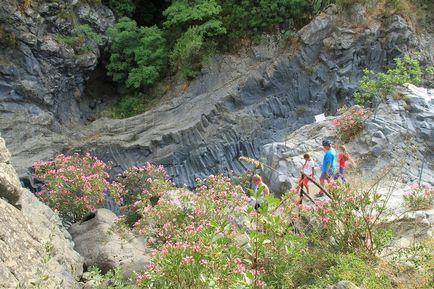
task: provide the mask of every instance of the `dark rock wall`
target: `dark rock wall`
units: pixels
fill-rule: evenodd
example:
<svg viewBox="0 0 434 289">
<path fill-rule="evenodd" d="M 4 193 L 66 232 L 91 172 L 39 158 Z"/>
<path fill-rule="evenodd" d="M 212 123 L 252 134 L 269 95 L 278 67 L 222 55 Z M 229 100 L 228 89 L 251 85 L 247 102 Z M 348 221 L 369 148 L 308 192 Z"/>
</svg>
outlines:
<svg viewBox="0 0 434 289">
<path fill-rule="evenodd" d="M 256 68 L 249 67 L 245 72 L 245 78 L 215 90 L 213 84 L 219 81 L 203 81 L 226 74 L 225 69 L 214 75 L 206 69 L 204 75 L 194 82 L 189 92 L 178 106 L 172 104 L 163 114 L 159 112 L 149 112 L 142 117 L 138 116 L 135 121 L 124 120 L 122 124 L 126 131 L 121 132 L 119 123 L 107 122 L 103 130 L 100 126 L 97 130 L 106 136 L 111 133 L 112 137 L 93 143 L 88 147 L 107 160 L 114 160 L 119 171 L 129 166 L 140 164 L 148 160 L 164 164 L 175 181 L 179 184 L 193 185 L 194 178 L 222 172 L 226 173 L 231 172 L 238 173 L 246 170 L 246 164 L 237 160 L 242 155 L 259 158 L 263 144 L 282 140 L 284 136 L 306 124 L 314 122 L 314 115 L 322 113 L 333 114 L 340 104 L 350 101 L 351 94 L 357 86 L 363 68 L 378 69 L 393 62 L 393 58 L 417 46 L 417 38 L 403 19 L 397 15 L 359 31 L 336 26 L 338 16 L 324 14 L 300 31 L 301 47 L 293 54 L 277 49 L 272 57 L 264 59 L 255 54 Z M 120 141 L 119 135 L 129 136 L 127 141 Z M 132 131 L 140 129 L 138 135 Z M 135 128 L 131 123 L 136 121 Z M 186 128 L 184 122 L 188 123 Z"/>
</svg>

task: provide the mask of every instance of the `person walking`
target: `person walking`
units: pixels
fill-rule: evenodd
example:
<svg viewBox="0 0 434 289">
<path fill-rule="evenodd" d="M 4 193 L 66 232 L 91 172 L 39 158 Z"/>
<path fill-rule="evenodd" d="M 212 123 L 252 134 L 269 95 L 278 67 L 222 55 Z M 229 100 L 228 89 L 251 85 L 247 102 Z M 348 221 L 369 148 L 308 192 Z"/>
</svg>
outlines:
<svg viewBox="0 0 434 289">
<path fill-rule="evenodd" d="M 324 186 L 325 182 L 329 183 L 330 179 L 335 171 L 336 167 L 336 152 L 332 147 L 332 141 L 326 139 L 322 141 L 322 145 L 325 151 L 325 154 L 323 160 L 320 181 L 321 186 Z M 318 197 L 321 197 L 325 194 L 321 191 L 319 193 L 314 196 Z"/>
<path fill-rule="evenodd" d="M 308 180 L 307 176 L 313 178 L 315 174 L 315 164 L 310 154 L 306 153 L 303 157 L 305 161 L 302 170 L 303 175 L 300 178 L 296 189 L 297 193 L 298 191 L 301 186 L 302 183 L 305 188 L 306 192 L 308 195 L 309 193 L 309 188 L 308 183 L 309 185 L 309 178 Z"/>
<path fill-rule="evenodd" d="M 262 181 L 262 177 L 258 175 L 255 175 L 252 177 L 253 189 L 256 194 L 258 191 L 258 190 L 262 189 L 260 196 L 257 197 L 255 201 L 251 199 L 252 204 L 256 210 L 261 206 L 259 205 L 263 202 L 263 198 L 264 196 L 269 194 L 271 192 L 270 191 L 267 185 Z"/>
<path fill-rule="evenodd" d="M 343 183 L 346 183 L 346 179 L 344 175 L 345 169 L 347 165 L 347 161 L 351 162 L 353 166 L 356 166 L 355 163 L 348 152 L 347 151 L 346 147 L 344 145 L 340 145 L 339 147 L 338 145 L 338 151 L 339 151 L 337 156 L 338 168 L 338 172 L 332 177 L 335 181 L 339 179 L 341 179 Z"/>
</svg>

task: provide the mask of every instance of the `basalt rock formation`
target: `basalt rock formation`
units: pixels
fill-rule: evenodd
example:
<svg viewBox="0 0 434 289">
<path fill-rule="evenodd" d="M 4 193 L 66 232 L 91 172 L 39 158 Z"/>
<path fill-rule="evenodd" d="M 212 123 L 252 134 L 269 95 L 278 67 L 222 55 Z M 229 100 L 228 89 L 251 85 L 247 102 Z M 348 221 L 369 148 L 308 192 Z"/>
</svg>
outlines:
<svg viewBox="0 0 434 289">
<path fill-rule="evenodd" d="M 393 58 L 411 50 L 420 50 L 425 61 L 434 62 L 432 47 L 434 40 L 431 34 L 419 35 L 405 19 L 397 15 L 380 18 L 366 15 L 360 10 L 353 22 L 338 14 L 335 7 L 331 6 L 326 12 L 320 15 L 298 33 L 299 37 L 290 46 L 272 37 L 265 38 L 262 44 L 239 56 L 218 56 L 211 58 L 199 77 L 191 83 L 186 92 L 155 109 L 129 119 L 117 120 L 102 118 L 86 126 L 77 127 L 61 133 L 55 130 L 53 124 L 41 116 L 54 114 L 48 109 L 39 109 L 44 112 L 39 115 L 27 110 L 24 118 L 19 118 L 21 112 L 11 112 L 11 108 L 2 113 L 3 117 L 15 115 L 17 119 L 6 125 L 2 122 L 1 130 L 6 131 L 5 137 L 12 145 L 14 160 L 21 176 L 28 175 L 28 168 L 33 160 L 52 157 L 56 153 L 74 150 L 91 150 L 103 159 L 114 161 L 115 171 L 150 160 L 165 165 L 169 173 L 178 184 L 193 185 L 194 178 L 232 170 L 235 174 L 246 169 L 246 165 L 237 159 L 241 156 L 259 157 L 264 144 L 280 140 L 294 130 L 314 121 L 314 115 L 322 113 L 333 114 L 339 105 L 350 101 L 351 94 L 357 86 L 363 68 L 378 69 L 393 62 Z M 65 97 L 59 92 L 59 98 Z"/>
</svg>

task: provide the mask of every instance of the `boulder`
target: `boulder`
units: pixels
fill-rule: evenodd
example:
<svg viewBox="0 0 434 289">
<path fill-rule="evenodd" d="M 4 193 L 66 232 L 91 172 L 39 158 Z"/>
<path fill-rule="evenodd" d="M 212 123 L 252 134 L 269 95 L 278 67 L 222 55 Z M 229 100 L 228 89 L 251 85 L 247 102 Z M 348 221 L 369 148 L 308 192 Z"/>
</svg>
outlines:
<svg viewBox="0 0 434 289">
<path fill-rule="evenodd" d="M 91 266 L 96 266 L 105 272 L 111 269 L 119 267 L 123 269 L 124 274 L 128 276 L 135 271 L 139 272 L 144 270 L 146 265 L 150 262 L 150 252 L 146 246 L 144 238 L 132 235 L 131 233 L 125 232 L 119 233 L 112 229 L 116 219 L 116 215 L 112 212 L 106 209 L 98 209 L 96 213 L 83 221 L 72 225 L 69 229 L 75 244 L 75 250 L 81 254 L 84 258 L 84 263 L 87 268 Z"/>
<path fill-rule="evenodd" d="M 73 246 L 70 235 L 61 225 L 58 218 L 51 209 L 43 204 L 29 191 L 22 188 L 15 172 L 9 161 L 9 154 L 1 137 L 0 139 L 0 224 L 0 281 L 0 288 L 67 288 L 75 289 L 80 287 L 78 282 L 83 270 L 83 261 L 77 252 L 73 250 Z"/>
</svg>

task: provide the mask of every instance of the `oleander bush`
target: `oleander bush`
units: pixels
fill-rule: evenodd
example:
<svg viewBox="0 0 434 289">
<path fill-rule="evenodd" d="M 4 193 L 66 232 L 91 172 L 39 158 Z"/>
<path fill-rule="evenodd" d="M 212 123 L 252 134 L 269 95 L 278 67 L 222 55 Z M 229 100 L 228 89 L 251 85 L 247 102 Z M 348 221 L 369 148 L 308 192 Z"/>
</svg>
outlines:
<svg viewBox="0 0 434 289">
<path fill-rule="evenodd" d="M 404 195 L 404 202 L 407 207 L 412 210 L 416 210 L 429 209 L 433 207 L 434 203 L 434 188 L 430 186 L 425 186 L 416 184 L 411 186 L 411 190 Z"/>
<path fill-rule="evenodd" d="M 33 164 L 34 173 L 33 178 L 43 183 L 42 190 L 36 193 L 39 199 L 53 209 L 59 212 L 59 216 L 65 221 L 70 222 L 75 222 L 81 219 L 85 215 L 96 210 L 98 207 L 102 207 L 106 202 L 106 196 L 112 196 L 119 205 L 122 201 L 122 197 L 124 194 L 124 187 L 119 183 L 114 181 L 110 183 L 108 172 L 111 166 L 111 163 L 106 163 L 87 153 L 86 155 L 75 154 L 67 156 L 62 154 L 57 156 L 51 161 L 38 161 Z"/>
<path fill-rule="evenodd" d="M 332 122 L 332 124 L 335 128 L 335 133 L 340 142 L 345 144 L 352 140 L 363 131 L 364 125 L 365 120 L 367 116 L 368 110 L 362 107 L 358 106 L 354 106 L 350 108 L 345 108 L 341 115 L 337 116 Z"/>
<path fill-rule="evenodd" d="M 61 209 L 64 216 L 77 218 L 83 211 L 94 210 L 103 200 L 104 193 L 111 192 L 121 208 L 121 215 L 113 230 L 129 230 L 133 233 L 143 236 L 153 252 L 150 263 L 127 280 L 119 270 L 111 271 L 104 276 L 98 269 L 92 269 L 89 282 L 99 288 L 298 288 L 323 288 L 344 279 L 364 288 L 394 288 L 393 274 L 397 269 L 396 265 L 377 258 L 390 243 L 393 233 L 382 225 L 391 216 L 385 205 L 387 198 L 376 193 L 374 189 L 360 191 L 350 185 L 331 182 L 327 187 L 333 199 L 311 203 L 301 202 L 295 191 L 288 192 L 279 199 L 269 196 L 261 197 L 261 188 L 255 192 L 235 184 L 226 176 L 218 175 L 196 180 L 196 189 L 177 188 L 169 179 L 163 167 L 147 163 L 142 166 L 127 169 L 112 182 L 107 181 L 107 165 L 90 155 L 61 156 L 50 162 L 35 162 L 35 176 L 44 183 L 44 191 L 39 193 L 42 200 L 54 208 Z M 429 288 L 429 263 L 423 255 L 413 260 L 423 274 L 416 288 Z M 256 210 L 255 203 L 259 198 L 263 200 Z"/>
</svg>

